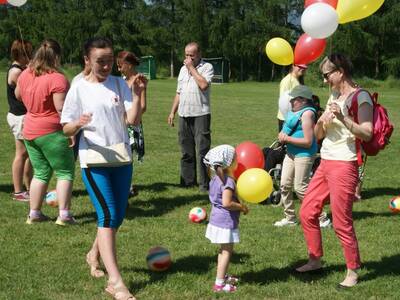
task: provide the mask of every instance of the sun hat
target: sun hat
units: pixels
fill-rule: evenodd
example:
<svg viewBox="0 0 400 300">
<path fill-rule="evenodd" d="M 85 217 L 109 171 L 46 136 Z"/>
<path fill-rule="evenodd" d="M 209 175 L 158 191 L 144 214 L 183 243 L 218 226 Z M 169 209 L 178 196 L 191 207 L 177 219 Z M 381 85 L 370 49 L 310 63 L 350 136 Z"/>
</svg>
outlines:
<svg viewBox="0 0 400 300">
<path fill-rule="evenodd" d="M 208 152 L 203 160 L 204 163 L 209 166 L 212 170 L 216 170 L 216 167 L 219 166 L 223 168 L 229 167 L 231 165 L 235 155 L 235 148 L 229 145 L 221 145 L 216 147 L 215 147 L 208 151 Z"/>
<path fill-rule="evenodd" d="M 295 87 L 289 92 L 289 98 L 290 100 L 300 97 L 307 99 L 312 100 L 312 96 L 313 94 L 312 90 L 308 87 L 304 85 L 299 85 Z"/>
</svg>

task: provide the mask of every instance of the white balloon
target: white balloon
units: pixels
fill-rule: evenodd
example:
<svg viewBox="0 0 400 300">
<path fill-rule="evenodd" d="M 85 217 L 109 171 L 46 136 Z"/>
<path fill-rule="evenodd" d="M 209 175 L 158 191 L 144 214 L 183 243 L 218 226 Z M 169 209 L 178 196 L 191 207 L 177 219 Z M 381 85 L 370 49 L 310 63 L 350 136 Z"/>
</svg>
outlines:
<svg viewBox="0 0 400 300">
<path fill-rule="evenodd" d="M 8 3 L 14 6 L 15 6 L 19 7 L 23 5 L 28 1 L 26 0 L 7 0 Z"/>
<path fill-rule="evenodd" d="M 280 111 L 283 115 L 285 119 L 288 112 L 292 110 L 292 105 L 291 107 L 289 92 L 291 91 L 286 91 L 280 96 L 279 101 L 279 109 Z"/>
<path fill-rule="evenodd" d="M 323 39 L 328 37 L 333 34 L 336 30 L 338 26 L 338 15 L 335 9 L 331 5 L 323 3 L 318 2 L 311 5 L 306 8 L 303 13 L 301 17 L 301 24 L 303 31 L 313 38 L 318 39 Z M 345 0 L 350 1 L 352 0 Z"/>
</svg>

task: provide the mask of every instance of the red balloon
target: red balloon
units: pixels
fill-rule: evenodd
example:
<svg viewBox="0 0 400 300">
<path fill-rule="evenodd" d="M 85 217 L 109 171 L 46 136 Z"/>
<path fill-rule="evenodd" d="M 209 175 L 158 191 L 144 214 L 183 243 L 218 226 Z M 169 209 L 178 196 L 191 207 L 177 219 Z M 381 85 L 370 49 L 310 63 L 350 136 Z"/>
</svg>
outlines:
<svg viewBox="0 0 400 300">
<path fill-rule="evenodd" d="M 334 8 L 336 9 L 338 1 L 339 0 L 305 0 L 305 4 L 304 7 L 306 8 L 311 5 L 317 3 L 324 3 L 330 5 Z M 346 0 L 349 1 L 351 0 Z"/>
<path fill-rule="evenodd" d="M 0 4 L 7 4 L 7 0 L 0 0 Z"/>
<path fill-rule="evenodd" d="M 246 170 L 252 168 L 259 168 L 263 169 L 265 162 L 263 153 L 259 146 L 251 142 L 243 142 L 236 147 L 236 151 L 237 167 L 234 172 L 235 179 L 238 179 L 241 174 Z"/>
<path fill-rule="evenodd" d="M 294 64 L 308 64 L 318 59 L 322 54 L 325 50 L 327 44 L 325 39 L 314 39 L 305 33 L 301 35 L 296 44 L 294 54 Z"/>
</svg>

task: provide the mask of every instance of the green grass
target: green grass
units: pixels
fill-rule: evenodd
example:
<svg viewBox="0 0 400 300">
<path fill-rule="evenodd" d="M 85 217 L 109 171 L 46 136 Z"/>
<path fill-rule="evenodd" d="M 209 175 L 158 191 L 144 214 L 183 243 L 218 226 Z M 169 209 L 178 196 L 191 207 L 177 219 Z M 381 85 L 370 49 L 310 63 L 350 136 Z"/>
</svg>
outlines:
<svg viewBox="0 0 400 300">
<path fill-rule="evenodd" d="M 354 218 L 363 263 L 361 283 L 350 292 L 336 290 L 335 286 L 344 276 L 345 266 L 340 245 L 332 229 L 323 230 L 325 273 L 321 276 L 295 276 L 289 271 L 307 257 L 302 231 L 299 226 L 290 228 L 275 228 L 271 224 L 282 217 L 282 209 L 268 205 L 250 205 L 250 214 L 241 217 L 241 243 L 236 246 L 229 272 L 239 275 L 241 280 L 238 292 L 232 295 L 215 295 L 210 290 L 215 278 L 217 249 L 204 238 L 206 224 L 190 224 L 186 216 L 193 206 L 204 206 L 209 213 L 210 208 L 207 196 L 194 189 L 183 190 L 178 187 L 180 150 L 177 141 L 177 128 L 169 128 L 166 123 L 177 81 L 164 79 L 149 82 L 148 109 L 143 119 L 146 141 L 146 154 L 144 163 L 135 165 L 134 182 L 139 186 L 139 196 L 129 200 L 130 204 L 126 219 L 118 234 L 118 251 L 120 266 L 126 282 L 139 299 L 387 299 L 398 299 L 400 295 L 398 287 L 400 283 L 399 216 L 391 213 L 388 208 L 390 198 L 399 193 L 399 129 L 395 130 L 390 147 L 368 162 L 362 202 L 354 204 Z M 105 279 L 91 279 L 84 259 L 94 237 L 96 228 L 95 215 L 77 169 L 77 178 L 74 185 L 73 210 L 80 224 L 75 227 L 59 228 L 54 223 L 58 210 L 44 205 L 44 212 L 53 218 L 53 222 L 29 226 L 24 223 L 28 210 L 28 204 L 12 202 L 11 164 L 14 152 L 14 142 L 6 122 L 7 107 L 3 85 L 0 94 L 0 137 L 1 141 L 0 172 L 0 299 L 108 299 L 103 291 Z M 276 138 L 277 124 L 276 117 L 278 84 L 246 82 L 212 86 L 212 145 L 227 143 L 235 145 L 248 139 L 262 146 L 270 144 Z M 148 272 L 145 259 L 148 248 L 161 244 L 170 250 L 173 260 L 172 269 L 162 273 Z M 399 89 L 379 89 L 381 102 L 385 104 L 395 125 L 400 124 L 398 104 Z M 328 90 L 319 88 L 317 92 L 323 100 L 327 98 Z M 5 82 L 4 73 L 0 73 L 0 82 Z"/>
</svg>

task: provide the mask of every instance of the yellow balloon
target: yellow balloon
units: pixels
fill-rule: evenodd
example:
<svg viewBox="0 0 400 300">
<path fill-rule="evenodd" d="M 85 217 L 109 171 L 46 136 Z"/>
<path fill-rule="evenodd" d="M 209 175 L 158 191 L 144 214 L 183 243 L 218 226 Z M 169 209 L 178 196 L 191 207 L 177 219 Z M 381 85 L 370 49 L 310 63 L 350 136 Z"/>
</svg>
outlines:
<svg viewBox="0 0 400 300">
<path fill-rule="evenodd" d="M 339 0 L 337 6 L 336 10 L 338 14 L 339 18 L 339 23 L 342 24 L 361 19 L 365 18 L 371 15 L 377 11 L 381 7 L 385 0 Z"/>
<path fill-rule="evenodd" d="M 281 65 L 288 65 L 292 64 L 294 60 L 294 56 L 292 47 L 291 46 L 285 39 L 281 38 L 271 38 L 266 45 L 266 53 L 270 60 L 276 64 Z"/>
<path fill-rule="evenodd" d="M 272 192 L 273 188 L 273 183 L 270 175 L 263 169 L 256 168 L 252 168 L 243 172 L 240 176 L 237 182 L 237 186 L 238 196 L 242 199 L 248 202 L 253 203 L 258 203 L 263 201 L 269 197 Z"/>
</svg>

